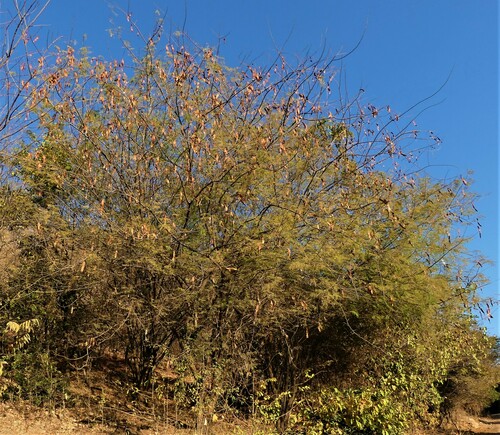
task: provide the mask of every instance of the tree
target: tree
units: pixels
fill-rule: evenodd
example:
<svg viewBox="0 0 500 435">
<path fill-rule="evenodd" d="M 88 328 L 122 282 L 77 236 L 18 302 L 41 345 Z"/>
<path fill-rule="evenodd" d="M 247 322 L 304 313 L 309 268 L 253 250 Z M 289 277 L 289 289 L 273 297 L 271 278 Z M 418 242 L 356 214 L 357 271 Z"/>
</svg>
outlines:
<svg viewBox="0 0 500 435">
<path fill-rule="evenodd" d="M 291 424 L 350 425 L 375 431 L 385 427 L 405 428 L 415 416 L 428 419 L 428 408 L 443 400 L 436 388 L 460 360 L 473 361 L 486 347 L 470 312 L 481 278 L 465 254 L 465 240 L 457 229 L 469 221 L 474 199 L 461 179 L 443 183 L 419 175 L 416 144 L 418 132 L 408 130 L 400 117 L 371 106 L 361 107 L 358 101 L 337 107 L 327 101 L 333 97 L 333 60 L 307 60 L 292 67 L 280 55 L 270 68 L 231 69 L 210 50 L 170 41 L 163 52 L 158 31 L 148 41 L 140 57 L 130 52 L 133 63 L 92 58 L 70 46 L 56 53 L 54 62 L 39 75 L 27 106 L 35 123 L 23 135 L 23 143 L 8 162 L 18 180 L 17 194 L 30 204 L 31 231 L 23 236 L 29 248 L 8 281 L 10 294 L 31 297 L 22 287 L 35 280 L 42 296 L 30 304 L 45 321 L 46 340 L 55 355 L 100 355 L 113 348 L 122 354 L 139 389 L 149 385 L 157 367 L 166 357 L 188 368 L 196 382 L 199 425 L 221 406 L 239 406 L 246 410 L 259 408 L 283 431 Z M 371 404 L 369 419 L 344 414 L 356 397 L 369 402 L 375 389 L 384 395 L 385 409 Z M 344 400 L 321 415 L 320 401 L 331 394 Z M 464 343 L 471 342 L 475 353 L 464 353 Z M 270 401 L 261 400 L 263 390 Z"/>
<path fill-rule="evenodd" d="M 1 26 L 2 36 L 0 67 L 0 81 L 2 92 L 0 96 L 2 103 L 0 113 L 1 151 L 5 146 L 6 140 L 22 130 L 27 124 L 23 118 L 27 115 L 25 101 L 32 89 L 33 81 L 43 64 L 44 60 L 44 53 L 38 43 L 38 37 L 35 27 L 37 21 L 49 2 L 44 4 L 37 1 L 15 0 L 11 4 L 12 10 L 7 9 L 2 13 L 8 17 Z"/>
</svg>

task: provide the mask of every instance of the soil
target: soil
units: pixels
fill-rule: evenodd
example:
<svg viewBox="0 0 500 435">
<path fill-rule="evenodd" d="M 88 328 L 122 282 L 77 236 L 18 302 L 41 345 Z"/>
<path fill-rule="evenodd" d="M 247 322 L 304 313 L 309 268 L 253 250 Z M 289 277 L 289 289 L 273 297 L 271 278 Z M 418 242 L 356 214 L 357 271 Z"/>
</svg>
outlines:
<svg viewBox="0 0 500 435">
<path fill-rule="evenodd" d="M 21 405 L 17 404 L 0 404 L 0 435 L 83 435 L 101 435 L 116 434 L 139 435 L 153 435 L 160 434 L 171 435 L 176 434 L 188 435 L 189 431 L 176 428 L 168 425 L 144 422 L 140 424 L 127 425 L 124 421 L 117 421 L 111 424 L 101 424 L 98 418 L 92 417 L 82 419 L 69 410 L 59 410 L 52 412 L 38 409 L 28 405 Z"/>
<path fill-rule="evenodd" d="M 128 426 L 123 422 L 127 420 L 118 421 L 113 424 L 103 424 L 95 418 L 89 418 L 85 419 L 79 418 L 70 410 L 60 410 L 53 412 L 38 409 L 28 405 L 3 403 L 0 406 L 0 435 L 87 435 L 127 434 L 132 435 L 186 435 L 195 433 L 193 429 L 180 429 L 170 425 L 144 421 L 142 425 L 138 422 Z M 480 418 L 462 415 L 454 423 L 450 423 L 447 428 L 433 434 L 449 435 L 454 434 L 470 435 L 475 434 L 500 434 L 500 415 L 496 418 Z M 226 427 L 222 424 L 215 427 L 213 433 L 224 435 L 232 433 L 249 434 L 253 431 L 249 428 L 235 427 L 234 424 Z"/>
<path fill-rule="evenodd" d="M 500 434 L 500 416 L 499 414 L 488 417 L 480 417 L 468 415 L 463 411 L 454 411 L 450 419 L 447 420 L 443 425 L 444 428 L 431 434 L 434 435 L 447 435 L 458 434 L 462 435 L 481 434 Z M 425 432 L 421 434 L 424 435 Z"/>
<path fill-rule="evenodd" d="M 458 417 L 454 423 L 449 425 L 450 430 L 454 429 L 454 433 L 463 434 L 500 434 L 500 418 L 482 417 L 474 417 L 466 415 L 461 415 L 463 416 Z"/>
</svg>

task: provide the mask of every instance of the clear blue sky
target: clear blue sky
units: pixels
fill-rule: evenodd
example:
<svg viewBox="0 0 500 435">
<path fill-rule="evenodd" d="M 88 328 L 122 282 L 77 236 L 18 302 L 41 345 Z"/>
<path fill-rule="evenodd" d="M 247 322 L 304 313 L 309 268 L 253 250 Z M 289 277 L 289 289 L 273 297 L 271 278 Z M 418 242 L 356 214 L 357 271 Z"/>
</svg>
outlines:
<svg viewBox="0 0 500 435">
<path fill-rule="evenodd" d="M 253 0 L 176 0 L 166 1 L 144 0 L 52 0 L 40 22 L 46 25 L 49 37 L 70 37 L 79 44 L 90 46 L 94 54 L 120 58 L 122 54 L 118 41 L 109 39 L 107 29 L 125 24 L 119 9 L 131 12 L 133 18 L 146 34 L 153 27 L 155 9 L 166 13 L 167 32 L 183 29 L 200 45 L 216 45 L 220 37 L 226 37 L 220 51 L 228 65 L 237 66 L 243 63 L 267 64 L 279 48 L 289 56 L 319 53 L 323 48 L 332 53 L 349 51 L 362 39 L 358 48 L 338 66 L 343 68 L 349 89 L 353 96 L 360 87 L 365 88 L 364 101 L 379 106 L 389 105 L 399 113 L 431 95 L 450 77 L 444 88 L 423 107 L 434 105 L 418 117 L 419 129 L 432 130 L 443 140 L 441 147 L 428 156 L 429 172 L 436 177 L 467 175 L 468 170 L 474 171 L 474 190 L 482 196 L 476 205 L 482 217 L 482 239 L 476 237 L 470 246 L 497 263 L 499 226 L 498 216 L 499 118 L 498 102 L 499 43 L 498 39 L 499 9 L 497 0 L 422 0 L 418 1 L 404 0 Z M 496 264 L 484 268 L 491 282 L 482 295 L 498 298 L 498 268 Z M 487 324 L 489 331 L 500 336 L 500 310 L 497 305 L 493 311 L 494 319 Z"/>
</svg>

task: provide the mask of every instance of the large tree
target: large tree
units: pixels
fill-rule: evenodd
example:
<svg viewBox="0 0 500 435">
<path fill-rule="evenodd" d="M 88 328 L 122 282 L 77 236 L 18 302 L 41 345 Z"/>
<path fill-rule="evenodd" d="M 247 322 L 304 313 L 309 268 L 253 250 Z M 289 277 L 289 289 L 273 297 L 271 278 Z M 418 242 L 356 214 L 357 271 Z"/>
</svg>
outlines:
<svg viewBox="0 0 500 435">
<path fill-rule="evenodd" d="M 473 205 L 465 180 L 434 181 L 418 173 L 418 155 L 423 151 L 418 132 L 408 129 L 408 122 L 387 110 L 336 99 L 334 59 L 288 64 L 280 55 L 270 68 L 229 68 L 209 49 L 187 48 L 180 42 L 161 47 L 156 33 L 142 53 L 124 62 L 92 58 L 70 46 L 57 52 L 39 77 L 27 105 L 33 125 L 24 131 L 22 144 L 3 160 L 11 169 L 17 196 L 11 207 L 23 205 L 23 224 L 15 227 L 21 242 L 19 265 L 4 283 L 12 314 L 38 318 L 44 322 L 45 340 L 54 355 L 100 355 L 112 349 L 124 357 L 136 386 L 148 386 L 158 366 L 166 357 L 191 371 L 195 379 L 200 423 L 220 405 L 259 410 L 284 430 L 289 424 L 311 424 L 378 430 L 388 418 L 398 431 L 416 416 L 428 420 L 428 409 L 440 403 L 439 386 L 455 367 L 470 367 L 488 349 L 470 313 L 482 278 L 467 255 L 462 229 L 472 219 Z M 370 418 L 359 419 L 347 405 L 376 389 L 384 396 L 385 407 L 369 408 Z M 325 411 L 318 403 L 330 394 L 345 401 Z"/>
</svg>

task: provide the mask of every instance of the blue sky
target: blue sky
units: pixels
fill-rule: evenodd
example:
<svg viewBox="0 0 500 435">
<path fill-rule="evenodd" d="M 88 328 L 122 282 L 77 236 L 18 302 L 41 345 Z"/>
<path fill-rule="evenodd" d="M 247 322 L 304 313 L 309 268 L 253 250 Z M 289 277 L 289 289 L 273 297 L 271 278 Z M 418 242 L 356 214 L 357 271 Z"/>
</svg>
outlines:
<svg viewBox="0 0 500 435">
<path fill-rule="evenodd" d="M 322 0 L 253 0 L 178 0 L 172 1 L 138 0 L 52 0 L 41 20 L 50 40 L 60 36 L 73 39 L 79 45 L 89 46 L 94 54 L 120 58 L 123 54 L 118 41 L 109 38 L 107 30 L 125 23 L 120 10 L 131 12 L 133 18 L 145 33 L 152 29 L 156 9 L 166 14 L 166 28 L 173 31 L 183 29 L 200 45 L 216 45 L 222 37 L 221 54 L 230 66 L 252 63 L 266 66 L 279 49 L 291 58 L 320 53 L 323 48 L 332 54 L 349 52 L 361 40 L 358 49 L 336 66 L 342 69 L 348 91 L 354 96 L 359 88 L 365 89 L 363 101 L 378 106 L 390 105 L 396 112 L 402 112 L 417 102 L 433 94 L 444 84 L 443 89 L 420 108 L 431 106 L 416 119 L 420 129 L 434 131 L 443 141 L 440 148 L 426 156 L 429 174 L 436 177 L 466 176 L 469 170 L 473 170 L 473 190 L 482 196 L 475 204 L 482 216 L 482 239 L 476 236 L 469 246 L 498 263 L 499 207 L 498 101 L 499 43 L 498 39 L 499 9 L 497 0 L 419 0 Z M 498 266 L 485 266 L 485 271 L 491 282 L 482 295 L 498 298 Z M 493 310 L 494 319 L 486 323 L 490 332 L 500 336 L 500 310 L 497 305 Z"/>
</svg>

